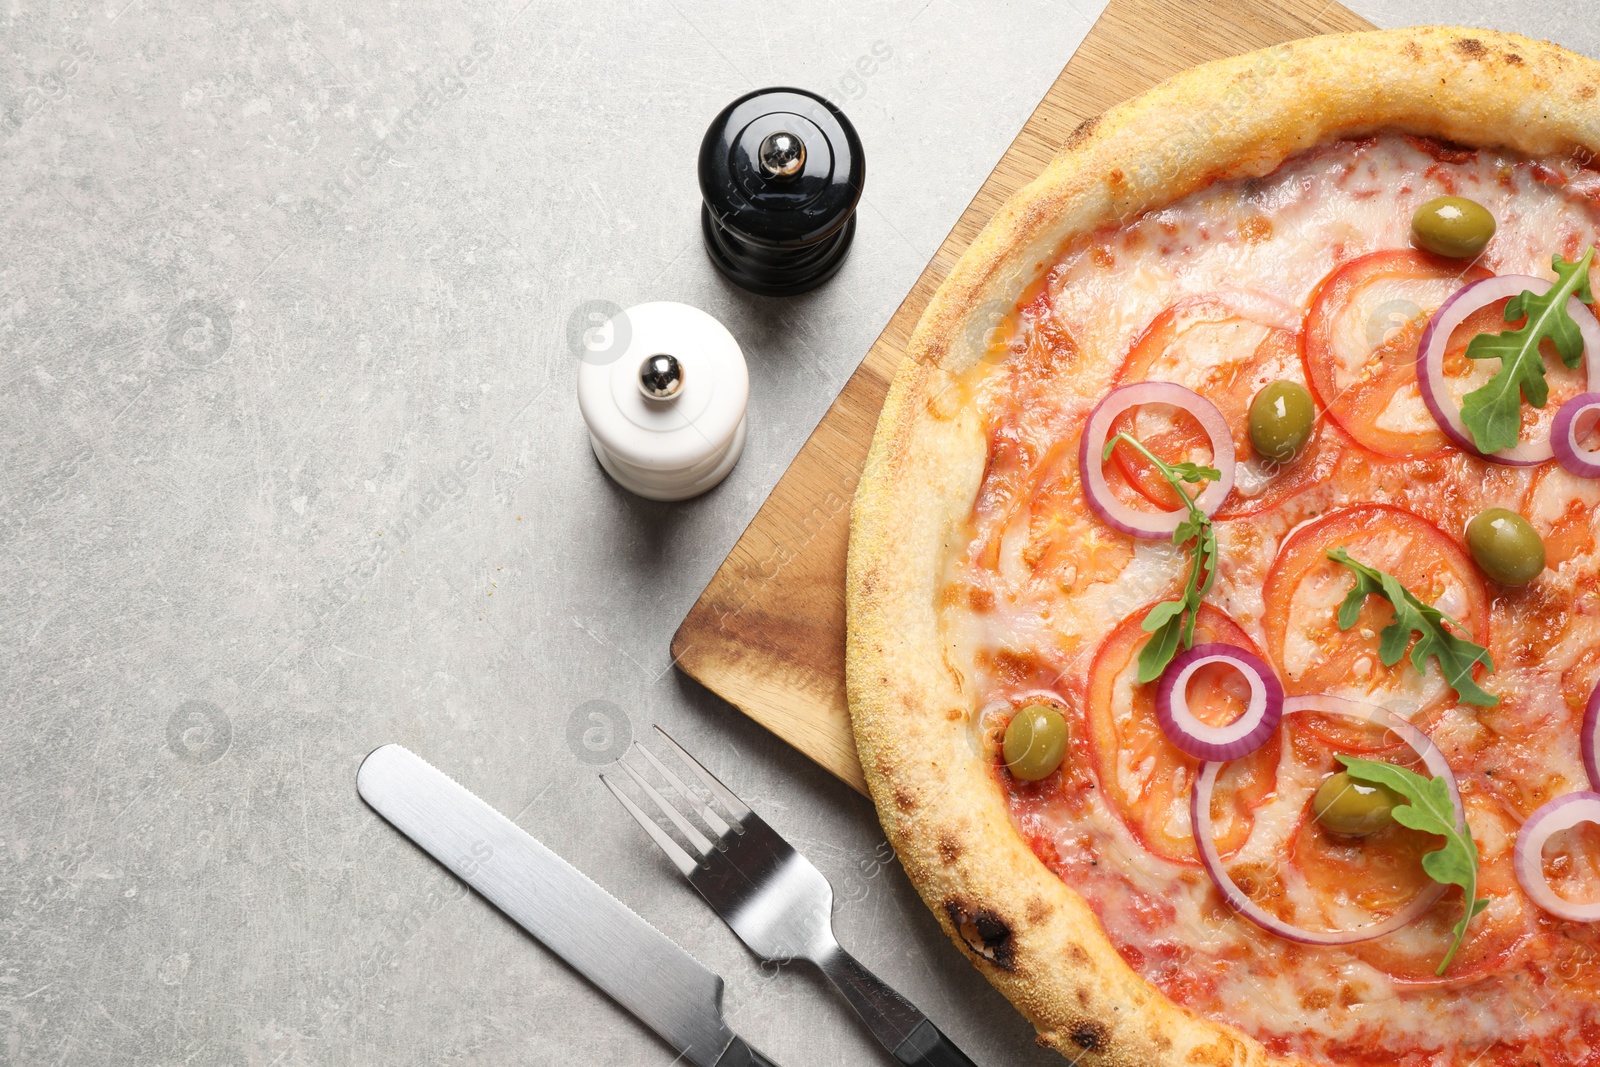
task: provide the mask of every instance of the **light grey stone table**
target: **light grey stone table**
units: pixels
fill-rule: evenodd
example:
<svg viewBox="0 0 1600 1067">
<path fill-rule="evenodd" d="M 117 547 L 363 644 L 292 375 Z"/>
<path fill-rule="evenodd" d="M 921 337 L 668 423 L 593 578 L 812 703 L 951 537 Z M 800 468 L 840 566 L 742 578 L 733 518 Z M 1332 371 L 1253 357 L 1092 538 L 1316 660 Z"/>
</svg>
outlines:
<svg viewBox="0 0 1600 1067">
<path fill-rule="evenodd" d="M 947 944 L 891 859 L 868 803 L 670 668 L 667 644 L 676 625 L 1099 11 L 1094 3 L 524 3 L 101 0 L 69 6 L 18 0 L 0 16 L 5 56 L 0 133 L 0 617 L 0 1058 L 24 1065 L 671 1063 L 668 1049 L 409 845 L 356 799 L 353 774 L 367 750 L 397 739 L 457 775 L 726 977 L 731 1022 L 785 1065 L 886 1062 L 842 1004 L 805 970 L 761 968 L 653 851 L 596 779 L 597 713 L 623 737 L 663 723 L 815 861 L 837 886 L 840 937 L 984 1064 L 1060 1062 L 1032 1046 L 1030 1028 Z M 752 373 L 749 446 L 727 483 L 693 503 L 651 504 L 616 490 L 593 461 L 575 403 L 569 321 L 588 301 L 685 300 L 722 318 L 745 346 Z M 694 157 L 704 126 L 736 94 L 772 83 L 806 86 L 837 98 L 862 132 L 870 174 L 853 255 L 828 287 L 788 302 L 747 296 L 714 275 L 699 245 Z M 1529 32 L 1596 54 L 1600 33 L 1581 5 L 1356 1 L 1380 25 L 1444 19 Z"/>
</svg>

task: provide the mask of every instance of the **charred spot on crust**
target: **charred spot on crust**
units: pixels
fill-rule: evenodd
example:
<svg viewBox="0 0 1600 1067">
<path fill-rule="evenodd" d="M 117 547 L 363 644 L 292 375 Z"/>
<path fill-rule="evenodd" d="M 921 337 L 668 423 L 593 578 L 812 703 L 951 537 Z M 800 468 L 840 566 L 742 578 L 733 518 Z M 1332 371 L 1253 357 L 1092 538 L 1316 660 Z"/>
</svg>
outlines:
<svg viewBox="0 0 1600 1067">
<path fill-rule="evenodd" d="M 1085 1021 L 1074 1025 L 1069 1035 L 1072 1042 L 1084 1051 L 1103 1052 L 1109 1042 L 1109 1032 L 1103 1023 L 1092 1021 Z"/>
<path fill-rule="evenodd" d="M 1100 122 L 1100 116 L 1097 115 L 1084 120 L 1069 134 L 1064 143 L 1063 148 L 1071 148 L 1080 144 L 1090 136 Z"/>
<path fill-rule="evenodd" d="M 1453 43 L 1453 47 L 1464 56 L 1470 58 L 1479 58 L 1485 55 L 1487 50 L 1480 40 L 1468 37 L 1456 39 Z"/>
<path fill-rule="evenodd" d="M 1012 970 L 1015 962 L 1011 928 L 1005 920 L 991 910 L 971 908 L 958 901 L 948 901 L 946 905 L 946 912 L 960 939 L 975 954 L 993 963 L 1004 970 Z"/>
<path fill-rule="evenodd" d="M 915 795 L 902 788 L 897 788 L 894 793 L 893 798 L 896 806 L 905 812 L 909 812 L 915 809 L 916 805 Z"/>
<path fill-rule="evenodd" d="M 952 865 L 958 861 L 963 851 L 959 841 L 950 835 L 941 835 L 937 845 L 937 851 L 942 861 L 948 865 Z"/>
<path fill-rule="evenodd" d="M 1524 62 L 1523 57 L 1513 52 L 1509 52 L 1504 55 L 1505 62 L 1509 65 L 1522 65 Z"/>
<path fill-rule="evenodd" d="M 1029 901 L 1026 914 L 1029 922 L 1035 925 L 1040 925 L 1047 921 L 1051 914 L 1050 905 L 1041 897 L 1035 896 Z"/>
<path fill-rule="evenodd" d="M 1403 46 L 1402 51 L 1407 57 L 1413 60 L 1420 60 L 1423 56 L 1420 48 L 1415 41 L 1407 40 Z"/>
<path fill-rule="evenodd" d="M 1596 88 L 1591 84 L 1586 83 L 1578 88 L 1577 93 L 1580 98 L 1585 100 L 1592 99 L 1596 94 Z"/>
</svg>

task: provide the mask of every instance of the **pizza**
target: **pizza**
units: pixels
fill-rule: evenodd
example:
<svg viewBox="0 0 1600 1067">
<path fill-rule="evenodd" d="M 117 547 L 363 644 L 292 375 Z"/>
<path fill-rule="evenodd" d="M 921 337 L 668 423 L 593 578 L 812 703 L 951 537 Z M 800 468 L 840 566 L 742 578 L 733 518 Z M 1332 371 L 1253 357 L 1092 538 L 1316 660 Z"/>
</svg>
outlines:
<svg viewBox="0 0 1600 1067">
<path fill-rule="evenodd" d="M 848 693 L 858 752 L 882 822 L 911 879 L 955 944 L 1037 1027 L 1040 1043 L 1087 1064 L 1600 1064 L 1600 524 L 1600 335 L 1589 280 L 1600 238 L 1600 65 L 1546 43 L 1494 33 L 1435 27 L 1308 39 L 1194 69 L 1080 126 L 1044 174 L 1001 209 L 932 299 L 891 388 L 853 506 L 848 583 Z"/>
</svg>

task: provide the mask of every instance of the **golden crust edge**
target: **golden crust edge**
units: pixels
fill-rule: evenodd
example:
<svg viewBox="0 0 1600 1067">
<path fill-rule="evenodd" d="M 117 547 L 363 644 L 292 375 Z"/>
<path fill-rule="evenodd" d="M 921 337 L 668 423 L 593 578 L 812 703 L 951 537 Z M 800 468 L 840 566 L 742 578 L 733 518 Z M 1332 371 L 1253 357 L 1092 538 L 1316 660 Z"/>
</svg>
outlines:
<svg viewBox="0 0 1600 1067">
<path fill-rule="evenodd" d="M 1380 129 L 1398 129 L 1476 146 L 1505 146 L 1536 155 L 1600 151 L 1600 64 L 1543 41 L 1476 29 L 1425 27 L 1311 38 L 1196 67 L 1085 123 L 1041 176 L 1005 204 L 956 264 L 925 310 L 889 392 L 852 508 L 847 587 L 847 693 L 862 768 L 887 835 L 917 889 L 953 941 L 1036 1028 L 1041 1042 L 1087 1064 L 1284 1064 L 1249 1036 L 1181 1009 L 1126 966 L 1083 900 L 1042 865 L 1014 829 L 990 770 L 961 736 L 971 728 L 941 712 L 966 708 L 962 692 L 938 654 L 937 599 L 945 535 L 969 512 L 985 449 L 972 412 L 930 407 L 980 355 L 969 322 L 989 304 L 1008 308 L 1069 237 L 1169 203 L 1219 178 L 1269 172 L 1291 154 L 1325 141 Z M 1003 960 L 970 922 L 964 936 L 955 919 L 988 914 L 1007 930 Z"/>
</svg>

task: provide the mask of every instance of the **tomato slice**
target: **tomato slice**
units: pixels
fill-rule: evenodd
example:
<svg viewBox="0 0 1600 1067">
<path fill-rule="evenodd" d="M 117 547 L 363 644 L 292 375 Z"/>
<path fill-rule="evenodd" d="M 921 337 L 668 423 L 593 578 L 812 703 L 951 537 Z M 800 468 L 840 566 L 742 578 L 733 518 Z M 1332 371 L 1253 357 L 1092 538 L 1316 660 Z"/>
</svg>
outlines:
<svg viewBox="0 0 1600 1067">
<path fill-rule="evenodd" d="M 1415 373 L 1418 344 L 1429 317 L 1447 298 L 1466 284 L 1492 275 L 1485 269 L 1407 249 L 1379 251 L 1353 259 L 1331 272 L 1315 289 L 1301 336 L 1305 373 L 1322 406 L 1359 443 L 1380 454 L 1399 458 L 1426 457 L 1442 450 L 1447 442 L 1422 400 Z M 1446 361 L 1446 376 L 1465 376 L 1471 369 L 1464 357 Z"/>
<path fill-rule="evenodd" d="M 1315 818 L 1309 798 L 1297 826 L 1286 845 L 1286 855 L 1303 879 L 1307 897 L 1320 903 L 1327 912 L 1337 910 L 1335 904 L 1368 913 L 1353 921 L 1330 914 L 1321 917 L 1322 924 L 1331 927 L 1357 926 L 1394 913 L 1428 888 L 1432 880 L 1421 867 L 1421 856 L 1443 844 L 1443 838 L 1392 824 L 1377 832 L 1360 838 L 1328 833 Z M 1329 770 L 1338 769 L 1329 759 Z"/>
<path fill-rule="evenodd" d="M 1464 354 L 1471 339 L 1481 333 L 1499 333 L 1519 328 L 1526 323 L 1525 317 L 1506 322 L 1504 310 L 1509 302 L 1509 297 L 1475 310 L 1452 334 L 1445 349 L 1443 368 L 1453 402 L 1459 407 L 1468 393 L 1488 383 L 1500 369 L 1501 363 L 1496 359 L 1471 360 Z M 1545 406 L 1538 408 L 1524 401 L 1520 409 L 1521 420 L 1520 437 L 1522 441 L 1549 440 L 1555 416 L 1562 404 L 1587 390 L 1587 373 L 1583 363 L 1576 368 L 1568 368 L 1561 360 L 1552 343 L 1544 340 L 1541 345 L 1549 394 Z M 1597 435 L 1591 433 L 1583 443 L 1589 448 L 1595 447 Z"/>
<path fill-rule="evenodd" d="M 1338 458 L 1334 441 L 1318 429 L 1302 454 L 1292 464 L 1273 463 L 1256 454 L 1249 441 L 1248 408 L 1257 392 L 1272 381 L 1289 380 L 1304 384 L 1298 333 L 1270 320 L 1272 307 L 1254 308 L 1251 302 L 1220 295 L 1189 297 L 1161 311 L 1136 340 L 1117 376 L 1118 384 L 1150 380 L 1175 382 L 1213 401 L 1231 429 L 1236 452 L 1235 486 L 1216 517 L 1226 519 L 1262 512 L 1324 478 Z M 1156 404 L 1125 414 L 1113 427 L 1113 432 L 1128 432 L 1165 460 L 1209 463 L 1213 455 L 1208 438 L 1192 416 Z M 1146 458 L 1124 447 L 1114 453 L 1129 482 L 1156 506 L 1170 510 L 1182 504 L 1169 484 Z"/>
<path fill-rule="evenodd" d="M 1132 832 L 1154 853 L 1175 862 L 1198 865 L 1199 861 L 1190 830 L 1189 793 L 1200 762 L 1173 747 L 1158 724 L 1155 711 L 1156 683 L 1137 683 L 1137 656 L 1149 637 L 1140 626 L 1149 609 L 1142 608 L 1121 622 L 1097 649 L 1090 671 L 1086 711 L 1095 768 L 1104 797 Z M 1243 846 L 1249 835 L 1253 812 L 1274 789 L 1280 742 L 1276 737 L 1249 756 L 1229 764 L 1220 777 L 1216 797 L 1223 810 L 1213 810 L 1219 849 L 1225 856 Z M 1238 717 L 1248 700 L 1248 685 L 1236 671 L 1218 664 L 1198 671 L 1189 690 L 1190 706 L 1203 721 L 1220 724 Z M 1227 642 L 1252 651 L 1256 646 L 1230 617 L 1209 605 L 1202 605 L 1196 623 L 1195 642 Z"/>
<path fill-rule="evenodd" d="M 1313 815 L 1314 791 L 1309 793 L 1275 861 L 1241 864 L 1229 870 L 1237 885 L 1262 906 L 1288 922 L 1313 929 L 1347 929 L 1369 924 L 1394 914 L 1433 884 L 1421 860 L 1444 843 L 1443 838 L 1392 824 L 1375 833 L 1355 839 L 1327 832 Z M 1539 930 L 1538 915 L 1517 884 L 1510 858 L 1520 820 L 1486 788 L 1486 779 L 1458 775 L 1468 820 L 1480 850 L 1478 896 L 1490 898 L 1491 908 L 1473 920 L 1467 936 L 1443 979 L 1433 973 L 1453 940 L 1453 927 L 1464 909 L 1460 890 L 1450 890 L 1419 919 L 1380 939 L 1352 944 L 1344 950 L 1406 984 L 1461 984 L 1504 972 L 1547 936 Z M 1290 777 L 1317 767 L 1335 770 L 1333 754 L 1345 748 L 1308 746 L 1298 740 L 1284 758 L 1302 764 Z M 1407 750 L 1390 758 L 1401 765 L 1415 764 L 1416 756 Z M 1587 878 L 1594 873 L 1585 852 L 1582 869 L 1568 879 Z M 1594 891 L 1590 887 L 1573 894 L 1577 900 Z"/>
<path fill-rule="evenodd" d="M 1600 644 L 1587 648 L 1562 675 L 1562 694 L 1567 705 L 1576 712 L 1584 709 L 1596 685 L 1600 685 Z"/>
<path fill-rule="evenodd" d="M 979 566 L 996 572 L 1009 589 L 1018 590 L 1043 581 L 1070 593 L 1080 593 L 1087 585 L 1115 579 L 1133 555 L 1133 538 L 1109 527 L 1088 508 L 1076 460 L 1078 440 L 1075 436 L 1058 440 L 1035 462 L 1031 455 L 1020 459 L 1016 449 L 991 445 L 991 464 L 979 489 L 973 559 Z M 1107 484 L 1112 493 L 1133 507 L 1143 502 L 1114 465 L 1107 465 Z"/>
<path fill-rule="evenodd" d="M 1600 899 L 1600 828 L 1590 824 L 1582 824 L 1554 836 L 1545 848 L 1543 867 L 1548 882 L 1558 894 L 1572 901 L 1582 903 Z M 1550 959 L 1550 967 L 1562 980 L 1591 992 L 1600 989 L 1600 924 L 1567 922 L 1545 915 L 1545 924 L 1556 936 L 1556 944 Z"/>
<path fill-rule="evenodd" d="M 1595 509 L 1600 503 L 1600 481 L 1574 477 L 1554 463 L 1546 463 L 1536 471 L 1519 509 L 1540 534 L 1545 544 L 1547 567 L 1554 570 L 1570 558 L 1595 552 Z"/>
<path fill-rule="evenodd" d="M 1421 673 L 1404 657 L 1393 666 L 1384 666 L 1378 656 L 1380 632 L 1394 619 L 1394 611 L 1381 596 L 1368 596 L 1353 627 L 1342 631 L 1336 622 L 1339 606 L 1356 582 L 1350 570 L 1327 558 L 1328 550 L 1344 547 L 1352 558 L 1392 574 L 1423 602 L 1435 605 L 1466 628 L 1474 641 L 1488 646 L 1490 629 L 1489 603 L 1484 583 L 1471 559 L 1454 540 L 1418 515 L 1387 504 L 1363 504 L 1333 511 L 1293 532 L 1281 545 L 1264 584 L 1264 626 L 1268 657 L 1275 666 L 1288 694 L 1329 693 L 1377 703 L 1402 712 L 1423 712 L 1453 702 L 1453 693 L 1431 659 Z M 1309 728 L 1333 741 L 1346 742 L 1348 729 L 1326 716 L 1305 716 Z"/>
<path fill-rule="evenodd" d="M 1520 889 L 1511 860 L 1518 821 L 1473 776 L 1459 776 L 1464 806 L 1479 853 L 1477 896 L 1491 900 L 1487 909 L 1471 921 L 1464 941 L 1443 978 L 1434 973 L 1453 939 L 1453 929 L 1465 906 L 1461 890 L 1452 889 L 1422 917 L 1390 936 L 1350 946 L 1355 956 L 1406 984 L 1459 985 L 1507 972 L 1545 937 L 1538 928 L 1537 910 Z M 1296 853 L 1300 868 L 1319 893 L 1336 893 L 1356 879 L 1404 894 L 1425 887 L 1428 879 L 1421 867 L 1420 856 L 1443 843 L 1441 838 L 1395 827 L 1393 835 L 1387 830 L 1345 848 L 1346 856 L 1335 858 L 1335 849 L 1324 848 Z"/>
<path fill-rule="evenodd" d="M 1046 581 L 1069 594 L 1081 593 L 1088 585 L 1115 580 L 1134 556 L 1133 538 L 1109 527 L 1088 508 L 1076 460 L 1078 441 L 1075 436 L 1069 443 L 1066 460 L 1057 464 L 1038 484 L 1029 505 L 1027 543 L 1020 556 L 1034 582 Z M 1140 498 L 1114 470 L 1106 480 L 1111 492 L 1131 505 Z"/>
</svg>

